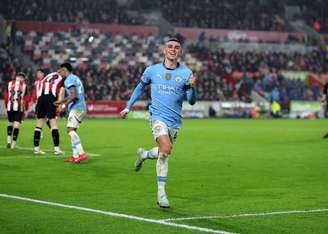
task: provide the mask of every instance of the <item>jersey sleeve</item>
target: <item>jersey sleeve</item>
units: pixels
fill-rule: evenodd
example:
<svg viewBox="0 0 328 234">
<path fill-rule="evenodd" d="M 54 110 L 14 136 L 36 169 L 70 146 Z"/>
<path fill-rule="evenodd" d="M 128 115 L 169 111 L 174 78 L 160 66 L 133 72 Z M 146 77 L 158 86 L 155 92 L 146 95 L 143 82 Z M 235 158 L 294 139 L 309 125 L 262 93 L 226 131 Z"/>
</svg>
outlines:
<svg viewBox="0 0 328 234">
<path fill-rule="evenodd" d="M 37 98 L 37 84 L 35 83 L 33 88 L 33 92 L 31 96 L 31 100 L 34 104 L 36 102 Z"/>
<path fill-rule="evenodd" d="M 71 87 L 75 87 L 79 86 L 77 84 L 77 79 L 74 77 L 68 77 L 65 81 L 65 82 L 64 84 L 67 89 L 70 89 Z"/>
<path fill-rule="evenodd" d="M 184 86 L 185 90 L 189 89 L 190 88 L 189 84 L 189 80 L 190 78 L 193 74 L 193 73 L 189 68 L 188 71 L 187 70 L 186 75 L 184 79 Z"/>
<path fill-rule="evenodd" d="M 141 77 L 141 82 L 147 85 L 151 83 L 151 70 L 148 66 L 148 68 L 146 68 Z"/>
<path fill-rule="evenodd" d="M 30 97 L 29 93 L 29 89 L 27 85 L 26 88 L 26 90 L 24 98 L 24 103 L 25 111 L 29 110 L 28 109 Z"/>
</svg>

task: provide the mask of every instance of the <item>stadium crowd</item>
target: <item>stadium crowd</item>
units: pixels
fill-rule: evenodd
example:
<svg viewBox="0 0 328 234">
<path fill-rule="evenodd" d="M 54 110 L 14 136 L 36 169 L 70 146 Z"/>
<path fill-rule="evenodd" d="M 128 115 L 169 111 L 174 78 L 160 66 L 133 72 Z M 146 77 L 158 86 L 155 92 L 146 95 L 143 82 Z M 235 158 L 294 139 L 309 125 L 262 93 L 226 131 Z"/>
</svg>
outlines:
<svg viewBox="0 0 328 234">
<path fill-rule="evenodd" d="M 327 2 L 320 0 L 308 1 L 304 0 L 272 1 L 265 1 L 255 0 L 247 1 L 239 0 L 235 1 L 223 0 L 219 1 L 213 0 L 200 1 L 194 0 L 162 0 L 158 2 L 147 0 L 136 0 L 125 3 L 121 3 L 115 0 L 87 1 L 89 0 L 72 1 L 58 0 L 54 1 L 48 0 L 22 0 L 16 1 L 2 0 L 0 12 L 6 19 L 13 20 L 32 20 L 54 22 L 93 23 L 145 24 L 145 20 L 142 13 L 152 10 L 159 11 L 173 26 L 188 27 L 252 30 L 275 31 L 289 31 L 284 18 L 286 13 L 286 6 L 297 6 L 302 19 L 311 26 L 321 32 L 328 32 L 328 25 L 327 14 L 328 6 Z"/>
<path fill-rule="evenodd" d="M 183 27 L 215 28 L 230 29 L 254 30 L 273 31 L 284 31 L 284 23 L 282 15 L 284 11 L 282 1 L 268 1 L 264 4 L 261 4 L 260 1 L 230 1 L 226 0 L 222 1 L 211 0 L 203 1 L 191 0 L 187 1 L 161 0 L 163 15 L 170 22 L 176 26 Z"/>
<path fill-rule="evenodd" d="M 81 38 L 81 35 L 72 35 L 78 32 L 49 34 L 17 32 L 17 44 L 34 63 L 35 67 L 42 67 L 49 72 L 55 69 L 60 63 L 73 57 L 79 58 L 84 57 L 92 59 L 85 61 L 77 60 L 75 72 L 81 77 L 85 84 L 87 100 L 127 100 L 138 81 L 145 66 L 153 63 L 160 62 L 160 48 L 163 38 L 153 37 L 110 35 L 95 35 L 94 44 L 88 42 L 88 36 L 77 42 L 76 37 Z M 252 91 L 256 91 L 270 100 L 272 99 L 287 103 L 291 100 L 319 100 L 319 86 L 308 86 L 304 81 L 297 79 L 286 79 L 281 71 L 285 70 L 300 71 L 308 71 L 321 74 L 328 72 L 328 57 L 325 51 L 315 51 L 307 54 L 295 53 L 259 52 L 242 52 L 234 51 L 229 53 L 223 50 L 213 52 L 208 48 L 199 43 L 194 43 L 185 48 L 185 55 L 183 59 L 194 71 L 199 80 L 197 88 L 199 100 L 239 100 L 250 101 L 250 95 Z M 1 62 L 0 77 L 1 83 L 5 83 L 10 79 L 16 70 L 21 70 L 27 73 L 29 83 L 33 84 L 35 74 L 31 67 L 27 68 L 22 65 L 20 60 L 4 45 L 0 49 L 0 58 Z M 141 99 L 149 99 L 149 93 L 145 92 Z M 56 41 L 65 41 L 68 43 L 51 43 Z M 64 50 L 65 56 L 61 55 Z"/>
<path fill-rule="evenodd" d="M 327 14 L 328 10 L 328 2 L 323 0 L 316 0 L 312 1 L 302 0 L 288 0 L 289 5 L 298 6 L 300 10 L 300 13 L 298 17 L 299 19 L 303 19 L 308 25 L 312 27 L 316 30 L 322 33 L 328 33 L 328 18 Z"/>
<path fill-rule="evenodd" d="M 20 0 L 18 1 L 2 0 L 0 9 L 0 13 L 8 20 L 31 20 L 36 21 L 59 22 L 82 23 L 106 23 L 129 24 L 142 24 L 143 20 L 142 17 L 131 17 L 126 11 L 124 7 L 119 6 L 115 0 L 108 0 L 92 1 L 86 0 L 72 1 L 58 0 L 54 1 L 48 0 Z"/>
<path fill-rule="evenodd" d="M 17 70 L 26 72 L 31 85 L 34 80 L 34 70 L 39 66 L 49 72 L 54 70 L 61 62 L 68 61 L 76 64 L 75 72 L 85 81 L 87 100 L 127 100 L 136 84 L 144 68 L 153 63 L 161 62 L 161 54 L 160 47 L 163 43 L 163 38 L 156 37 L 130 36 L 81 32 L 80 30 L 58 33 L 16 32 L 15 22 L 8 21 L 5 32 L 6 40 L 0 47 L 0 83 L 2 87 L 13 75 Z M 328 53 L 322 50 L 304 53 L 250 51 L 246 52 L 235 51 L 229 52 L 222 50 L 213 51 L 201 41 L 205 39 L 200 37 L 198 41 L 186 47 L 183 60 L 192 68 L 199 79 L 197 88 L 199 100 L 241 100 L 250 101 L 251 92 L 256 91 L 270 100 L 277 100 L 287 103 L 291 100 L 318 100 L 320 91 L 316 85 L 308 86 L 303 80 L 295 79 L 287 79 L 282 72 L 284 70 L 313 72 L 319 74 L 328 72 Z M 286 29 L 283 22 L 284 6 L 283 1 L 216 1 L 212 0 L 200 1 L 193 0 L 187 1 L 161 0 L 159 4 L 148 0 L 132 1 L 134 9 L 139 11 L 150 8 L 155 8 L 160 4 L 163 15 L 167 20 L 176 26 L 210 28 L 223 28 L 249 30 L 284 31 Z M 52 22 L 101 23 L 143 24 L 142 17 L 131 18 L 127 11 L 114 0 L 106 1 L 70 1 L 28 0 L 12 1 L 4 0 L 0 9 L 0 13 L 10 20 L 38 20 Z M 305 16 L 308 23 L 322 22 L 320 31 L 325 30 L 326 19 L 321 13 L 314 15 L 320 5 L 326 10 L 326 3 L 316 0 L 313 5 L 301 0 L 300 7 Z M 14 46 L 21 48 L 23 55 L 33 62 L 33 66 L 26 67 L 13 51 Z M 145 92 L 141 99 L 149 99 L 149 93 Z M 288 0 L 287 4 L 295 4 L 294 0 Z M 0 98 L 3 97 L 3 90 L 0 90 Z M 287 41 L 295 41 L 294 37 Z"/>
</svg>

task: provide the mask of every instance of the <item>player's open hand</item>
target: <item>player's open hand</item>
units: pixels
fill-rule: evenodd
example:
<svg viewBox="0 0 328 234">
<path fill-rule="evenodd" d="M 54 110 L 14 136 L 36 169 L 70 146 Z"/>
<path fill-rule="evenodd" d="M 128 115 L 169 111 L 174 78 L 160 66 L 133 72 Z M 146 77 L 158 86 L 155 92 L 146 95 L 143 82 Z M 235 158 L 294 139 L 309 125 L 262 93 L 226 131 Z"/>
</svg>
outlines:
<svg viewBox="0 0 328 234">
<path fill-rule="evenodd" d="M 60 104 L 62 105 L 58 105 L 56 109 L 56 113 L 58 114 L 65 111 L 66 107 L 66 105 L 64 104 Z"/>
<path fill-rule="evenodd" d="M 60 101 L 58 100 L 53 103 L 55 106 L 59 106 L 64 103 L 62 102 L 64 101 Z"/>
<path fill-rule="evenodd" d="M 197 80 L 195 76 L 192 75 L 189 79 L 188 84 L 190 87 L 195 87 L 196 83 L 196 79 Z"/>
<path fill-rule="evenodd" d="M 130 110 L 127 108 L 123 109 L 120 113 L 120 115 L 122 118 L 126 118 L 126 117 Z"/>
</svg>

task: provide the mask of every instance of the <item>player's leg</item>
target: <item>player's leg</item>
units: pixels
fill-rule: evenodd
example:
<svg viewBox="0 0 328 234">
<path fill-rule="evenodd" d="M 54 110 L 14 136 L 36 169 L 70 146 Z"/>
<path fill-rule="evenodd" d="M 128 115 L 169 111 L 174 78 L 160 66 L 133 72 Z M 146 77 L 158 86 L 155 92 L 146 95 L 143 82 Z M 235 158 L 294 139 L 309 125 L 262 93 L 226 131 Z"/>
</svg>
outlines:
<svg viewBox="0 0 328 234">
<path fill-rule="evenodd" d="M 45 118 L 38 118 L 37 121 L 36 126 L 34 132 L 33 140 L 34 144 L 34 154 L 46 154 L 40 148 L 40 139 L 41 141 L 42 131 L 43 127 L 46 120 Z"/>
<path fill-rule="evenodd" d="M 69 162 L 71 162 L 78 163 L 83 160 L 87 159 L 87 156 L 83 148 L 80 137 L 79 136 L 76 131 L 79 127 L 82 120 L 85 115 L 85 111 L 80 111 L 72 110 L 69 114 L 67 125 L 67 132 L 71 139 L 73 155 L 66 160 L 64 161 Z"/>
<path fill-rule="evenodd" d="M 19 130 L 21 122 L 16 118 L 16 119 L 13 123 L 13 136 L 12 138 L 11 149 L 17 148 L 16 147 L 19 134 Z"/>
<path fill-rule="evenodd" d="M 169 133 L 169 129 L 165 123 L 159 120 L 151 121 L 152 132 L 155 140 L 156 140 L 158 147 L 158 157 L 156 165 L 157 180 L 158 184 L 158 189 L 157 198 L 159 206 L 163 208 L 170 208 L 169 202 L 166 195 L 165 188 L 168 172 L 168 158 L 171 152 L 172 148 L 172 144 L 171 139 Z"/>
<path fill-rule="evenodd" d="M 148 159 L 156 159 L 158 158 L 158 154 L 159 148 L 158 146 L 156 147 L 154 147 L 149 150 L 145 150 L 144 148 L 138 148 L 137 153 L 141 158 L 145 160 Z"/>
<path fill-rule="evenodd" d="M 13 113 L 12 111 L 7 111 L 8 124 L 7 129 L 7 148 L 11 148 L 12 139 L 13 129 L 13 124 L 14 120 Z"/>
<path fill-rule="evenodd" d="M 156 168 L 158 187 L 158 191 L 157 195 L 158 201 L 159 206 L 163 208 L 169 208 L 170 206 L 166 195 L 165 188 L 168 172 L 168 164 L 169 156 L 171 152 L 172 148 L 172 144 L 169 135 L 162 135 L 158 137 L 157 137 L 156 141 L 157 141 L 159 148 L 158 157 L 157 161 Z"/>
<path fill-rule="evenodd" d="M 46 113 L 46 115 L 47 119 L 45 120 L 48 126 L 50 125 L 51 133 L 54 146 L 54 154 L 57 155 L 63 154 L 63 152 L 61 151 L 59 146 L 60 142 L 60 137 L 57 125 L 57 118 L 56 120 L 57 113 L 57 109 L 55 105 L 52 104 L 57 100 L 54 96 L 48 96 L 47 100 L 48 106 Z"/>
<path fill-rule="evenodd" d="M 328 101 L 326 101 L 326 104 L 324 110 L 324 117 L 327 118 L 328 118 Z M 328 133 L 327 133 L 322 137 L 326 139 L 328 138 Z"/>
<path fill-rule="evenodd" d="M 72 162 L 72 163 L 76 160 L 78 160 L 79 156 L 75 143 L 77 138 L 72 135 L 74 134 L 70 132 L 77 131 L 73 128 L 67 128 L 67 132 L 70 137 L 71 141 L 72 151 L 72 155 L 64 161 L 67 162 Z"/>
<path fill-rule="evenodd" d="M 10 148 L 11 146 L 12 141 L 13 127 L 13 122 L 8 122 L 7 131 L 7 148 Z"/>
<path fill-rule="evenodd" d="M 45 123 L 48 110 L 48 106 L 46 101 L 47 101 L 45 96 L 42 96 L 38 99 L 35 110 L 36 108 L 37 121 L 36 126 L 34 131 L 34 135 L 33 139 L 34 143 L 34 154 L 46 154 L 40 148 L 40 143 L 42 136 L 42 131 Z"/>
<path fill-rule="evenodd" d="M 137 152 L 138 158 L 136 165 L 140 165 L 139 164 L 147 159 L 158 159 L 159 147 L 157 146 L 158 147 L 153 147 L 153 148 L 149 150 L 145 150 L 144 148 L 138 148 Z M 169 136 L 172 143 L 174 143 L 176 139 L 178 129 L 169 129 Z M 138 172 L 141 168 L 141 166 L 135 168 Z M 166 135 L 166 132 L 165 133 Z M 137 169 L 138 168 L 138 170 Z"/>
<path fill-rule="evenodd" d="M 150 159 L 157 159 L 158 157 L 159 147 L 155 147 L 149 150 L 148 151 L 143 148 L 138 148 L 137 153 L 137 157 L 138 157 L 135 163 L 135 171 L 137 171 L 137 172 L 141 169 L 143 164 L 145 160 Z"/>
<path fill-rule="evenodd" d="M 60 137 L 57 125 L 57 119 L 55 118 L 51 118 L 53 119 L 49 119 L 49 124 L 50 122 L 52 136 L 54 147 L 54 154 L 57 155 L 63 154 L 63 152 L 61 151 L 59 146 L 60 142 Z"/>
<path fill-rule="evenodd" d="M 16 148 L 16 146 L 19 134 L 19 130 L 24 114 L 23 112 L 18 111 L 14 111 L 13 114 L 13 134 L 11 146 L 12 149 Z"/>
<path fill-rule="evenodd" d="M 78 163 L 88 158 L 84 150 L 79 136 L 76 131 L 76 128 L 74 128 L 68 127 L 67 129 L 68 135 L 69 135 L 71 139 L 72 149 L 73 155 L 66 160 L 65 161 L 65 162 L 69 162 Z"/>
<path fill-rule="evenodd" d="M 46 125 L 47 125 L 50 130 L 51 128 L 50 120 L 48 118 L 46 121 Z"/>
<path fill-rule="evenodd" d="M 159 147 L 157 146 L 158 147 L 153 147 L 153 148 L 149 150 L 145 150 L 144 148 L 138 148 L 137 153 L 137 157 L 138 157 L 135 163 L 135 170 L 136 172 L 140 171 L 142 167 L 145 160 L 150 159 L 158 159 Z M 161 122 L 162 121 L 154 120 L 156 121 L 151 121 L 151 125 L 152 133 L 154 137 L 155 141 L 159 135 L 168 134 L 167 128 L 165 123 Z"/>
</svg>

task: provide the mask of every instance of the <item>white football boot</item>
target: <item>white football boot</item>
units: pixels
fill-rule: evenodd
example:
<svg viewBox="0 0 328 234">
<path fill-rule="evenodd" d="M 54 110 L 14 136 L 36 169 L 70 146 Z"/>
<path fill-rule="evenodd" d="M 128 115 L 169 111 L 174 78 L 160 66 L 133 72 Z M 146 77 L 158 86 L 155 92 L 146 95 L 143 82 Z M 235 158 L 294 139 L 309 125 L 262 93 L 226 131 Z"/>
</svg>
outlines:
<svg viewBox="0 0 328 234">
<path fill-rule="evenodd" d="M 137 172 L 141 169 L 143 164 L 145 160 L 145 158 L 143 158 L 143 155 L 145 151 L 143 148 L 138 148 L 137 153 L 137 159 L 135 163 L 135 171 Z"/>
</svg>

